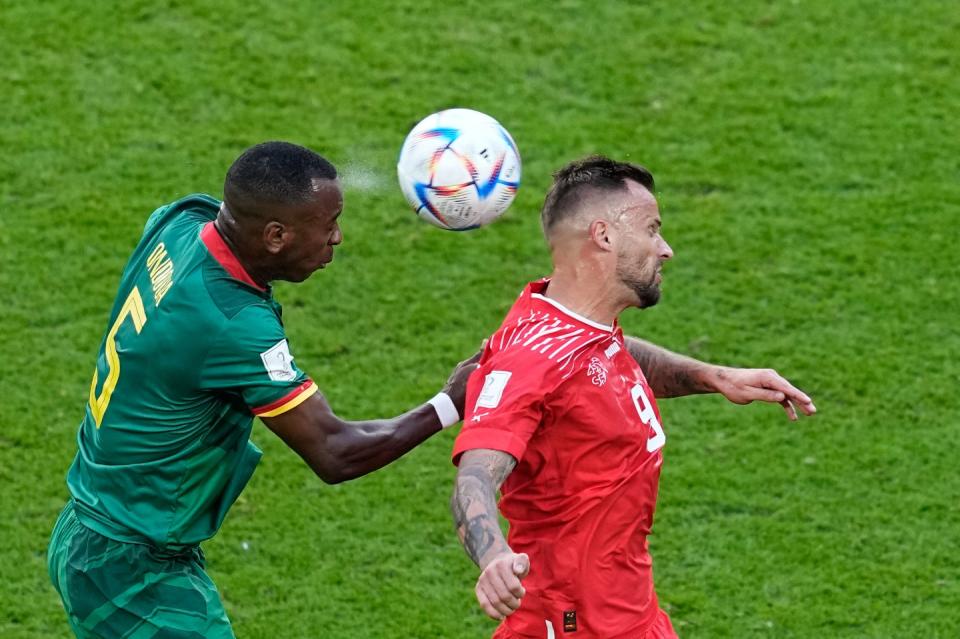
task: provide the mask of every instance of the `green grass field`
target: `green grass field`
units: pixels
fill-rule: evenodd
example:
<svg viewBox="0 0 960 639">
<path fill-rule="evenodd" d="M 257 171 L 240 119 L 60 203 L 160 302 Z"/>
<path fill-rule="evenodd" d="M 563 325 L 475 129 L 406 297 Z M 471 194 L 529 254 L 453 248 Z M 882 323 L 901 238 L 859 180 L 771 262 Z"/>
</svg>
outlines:
<svg viewBox="0 0 960 639">
<path fill-rule="evenodd" d="M 959 5 L 951 1 L 631 2 L 332 2 L 0 2 L 0 491 L 0 637 L 68 637 L 66 618 L 45 573 L 48 533 L 67 495 L 64 483 L 97 349 L 122 266 L 151 210 L 190 191 L 219 195 L 226 167 L 243 148 L 269 138 L 311 145 L 339 166 L 347 186 L 343 245 L 333 266 L 300 286 L 277 286 L 294 351 L 342 416 L 354 418 L 395 414 L 433 395 L 452 366 L 494 329 L 524 283 L 549 271 L 537 215 L 552 170 L 578 156 L 597 151 L 649 165 L 658 180 L 666 237 L 675 250 L 659 307 L 622 316 L 626 330 L 696 357 L 727 364 L 776 367 L 814 397 L 821 414 L 791 425 L 777 406 L 732 407 L 716 396 L 662 401 L 668 439 L 653 548 L 659 596 L 682 637 L 934 638 L 960 637 L 960 479 L 958 453 L 960 174 Z M 253 435 L 266 457 L 219 534 L 204 547 L 239 637 L 420 638 L 487 637 L 493 631 L 472 598 L 476 572 L 455 539 L 447 506 L 454 471 L 448 460 L 454 434 L 446 431 L 384 471 L 344 485 L 325 486 L 278 440 L 258 424 Z M 524 184 L 511 211 L 493 226 L 468 234 L 445 233 L 420 222 L 408 211 L 395 183 L 393 162 L 407 129 L 425 114 L 451 105 L 491 112 L 513 133 L 524 159 Z"/>
</svg>

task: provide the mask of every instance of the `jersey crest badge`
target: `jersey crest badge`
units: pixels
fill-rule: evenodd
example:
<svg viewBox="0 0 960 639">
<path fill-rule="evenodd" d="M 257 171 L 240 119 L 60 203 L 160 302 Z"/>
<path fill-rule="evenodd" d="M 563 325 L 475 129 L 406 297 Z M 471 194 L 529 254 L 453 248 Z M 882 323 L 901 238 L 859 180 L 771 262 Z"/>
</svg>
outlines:
<svg viewBox="0 0 960 639">
<path fill-rule="evenodd" d="M 603 386 L 607 380 L 607 371 L 598 357 L 592 357 L 587 368 L 587 375 L 590 377 L 593 384 L 599 387 Z"/>
</svg>

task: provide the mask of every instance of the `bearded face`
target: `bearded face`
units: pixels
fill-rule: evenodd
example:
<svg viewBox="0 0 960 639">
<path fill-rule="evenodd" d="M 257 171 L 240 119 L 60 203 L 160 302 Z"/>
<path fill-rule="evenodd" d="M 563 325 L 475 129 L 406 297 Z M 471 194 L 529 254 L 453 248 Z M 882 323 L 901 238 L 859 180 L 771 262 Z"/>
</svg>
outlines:
<svg viewBox="0 0 960 639">
<path fill-rule="evenodd" d="M 636 251 L 621 249 L 618 255 L 617 274 L 619 281 L 635 295 L 637 308 L 645 308 L 655 305 L 660 300 L 661 261 L 655 252 L 646 252 L 638 256 Z"/>
</svg>

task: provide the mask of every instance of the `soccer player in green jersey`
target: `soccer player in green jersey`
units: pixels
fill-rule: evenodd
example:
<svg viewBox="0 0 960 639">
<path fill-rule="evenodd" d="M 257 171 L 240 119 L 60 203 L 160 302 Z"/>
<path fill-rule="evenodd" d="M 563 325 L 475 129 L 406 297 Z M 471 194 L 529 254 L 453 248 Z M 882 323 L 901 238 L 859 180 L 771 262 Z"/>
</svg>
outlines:
<svg viewBox="0 0 960 639">
<path fill-rule="evenodd" d="M 340 419 L 293 358 L 269 283 L 276 280 L 300 282 L 329 263 L 343 238 L 337 221 L 344 205 L 335 167 L 314 152 L 286 142 L 267 142 L 244 151 L 227 172 L 222 202 L 205 195 L 192 195 L 155 210 L 148 220 L 141 238 L 125 268 L 96 363 L 88 401 L 78 435 L 78 452 L 66 478 L 71 497 L 55 525 L 48 552 L 49 574 L 64 603 L 72 629 L 78 637 L 234 637 L 218 593 L 205 571 L 199 544 L 213 536 L 253 472 L 262 453 L 249 439 L 255 415 L 280 437 L 326 482 L 334 483 L 358 477 L 390 463 L 438 431 L 460 420 L 466 379 L 475 366 L 469 359 L 454 370 L 443 390 L 427 403 L 391 419 L 350 422 Z"/>
</svg>

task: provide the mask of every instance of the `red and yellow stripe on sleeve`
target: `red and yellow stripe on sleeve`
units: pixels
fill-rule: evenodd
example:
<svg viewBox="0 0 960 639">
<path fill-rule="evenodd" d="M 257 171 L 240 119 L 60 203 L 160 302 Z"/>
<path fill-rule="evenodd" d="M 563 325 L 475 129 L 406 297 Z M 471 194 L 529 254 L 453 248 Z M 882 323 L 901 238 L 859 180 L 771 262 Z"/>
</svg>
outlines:
<svg viewBox="0 0 960 639">
<path fill-rule="evenodd" d="M 286 395 L 275 401 L 260 407 L 254 408 L 251 410 L 257 417 L 274 417 L 282 414 L 298 406 L 318 391 L 318 387 L 312 380 L 308 379 L 299 386 Z"/>
</svg>

